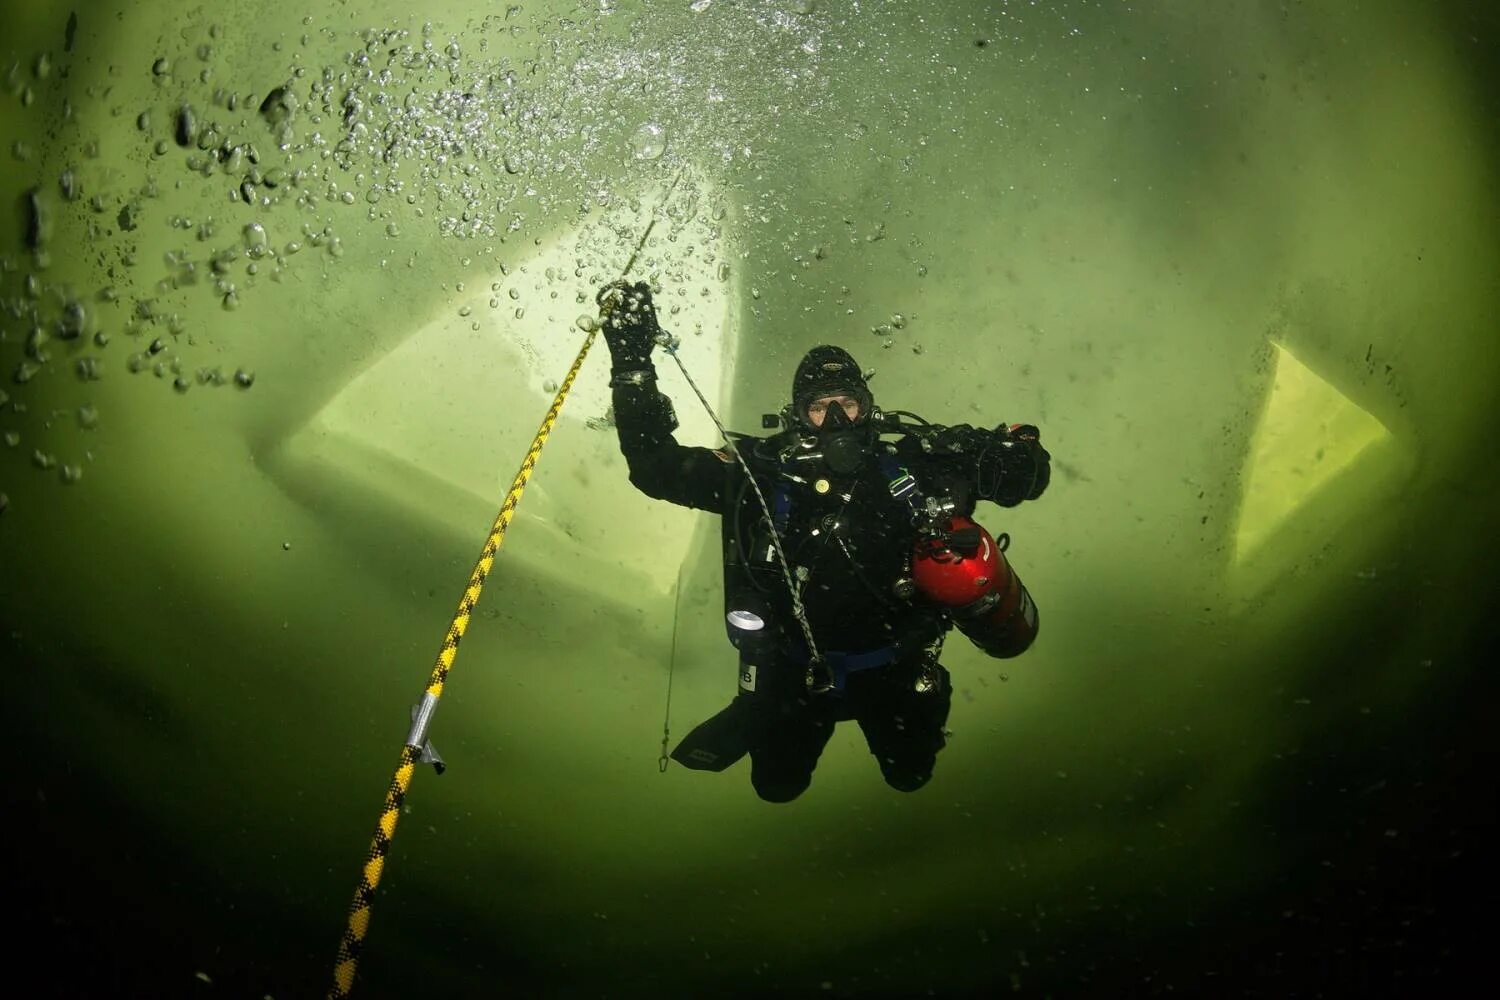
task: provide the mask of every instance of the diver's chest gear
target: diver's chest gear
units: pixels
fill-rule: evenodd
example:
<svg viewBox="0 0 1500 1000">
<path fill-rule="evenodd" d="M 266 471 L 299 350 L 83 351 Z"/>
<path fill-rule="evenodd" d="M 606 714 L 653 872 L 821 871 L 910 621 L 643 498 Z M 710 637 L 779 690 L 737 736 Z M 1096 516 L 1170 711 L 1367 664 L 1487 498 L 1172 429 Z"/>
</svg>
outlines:
<svg viewBox="0 0 1500 1000">
<path fill-rule="evenodd" d="M 825 575 L 831 570 L 844 577 L 847 569 L 871 598 L 884 606 L 908 605 L 920 590 L 910 570 L 914 547 L 939 533 L 956 508 L 950 497 L 925 495 L 912 471 L 899 459 L 894 445 L 879 443 L 867 452 L 864 469 L 852 475 L 834 476 L 823 460 L 820 443 L 800 434 L 780 449 L 770 486 L 770 517 L 753 518 L 739 528 L 752 542 L 739 547 L 750 571 L 776 569 L 776 547 L 771 540 L 773 531 L 793 564 L 798 586 L 830 584 Z"/>
<path fill-rule="evenodd" d="M 961 512 L 970 506 L 942 493 L 927 493 L 895 444 L 875 441 L 855 473 L 839 474 L 827 463 L 821 439 L 791 431 L 764 441 L 756 476 L 768 502 L 757 511 L 744 479 L 726 520 L 725 594 L 729 637 L 751 668 L 748 691 L 765 683 L 755 672 L 776 663 L 807 662 L 806 692 L 838 692 L 847 673 L 884 666 L 906 651 L 935 643 L 950 622 L 991 656 L 1009 657 L 1024 651 L 1036 637 L 1036 606 L 1003 556 L 1004 546 Z M 797 621 L 818 632 L 819 655 L 808 662 L 805 644 L 796 637 Z M 774 537 L 788 563 L 783 571 Z"/>
<path fill-rule="evenodd" d="M 903 576 L 909 543 L 899 537 L 911 532 L 911 510 L 906 491 L 916 480 L 884 449 L 864 459 L 879 465 L 879 471 L 873 466 L 853 475 L 835 476 L 822 469 L 810 480 L 801 475 L 797 456 L 784 463 L 771 492 L 772 523 L 759 525 L 761 535 L 774 530 L 783 541 L 789 558 L 810 573 L 847 563 L 856 575 L 871 574 L 888 577 L 893 566 Z M 757 546 L 757 552 L 767 555 L 771 547 L 768 540 Z M 888 589 L 879 595 L 883 601 L 891 595 Z"/>
</svg>

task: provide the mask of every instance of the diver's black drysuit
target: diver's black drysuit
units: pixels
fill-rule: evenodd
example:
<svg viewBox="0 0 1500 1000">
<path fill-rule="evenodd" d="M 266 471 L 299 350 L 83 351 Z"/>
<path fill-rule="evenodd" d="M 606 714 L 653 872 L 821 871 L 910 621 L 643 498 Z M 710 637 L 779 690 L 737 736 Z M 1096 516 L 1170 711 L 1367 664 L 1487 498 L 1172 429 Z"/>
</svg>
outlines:
<svg viewBox="0 0 1500 1000">
<path fill-rule="evenodd" d="M 918 536 L 912 498 L 943 498 L 952 512 L 968 516 L 979 498 L 1010 506 L 1039 496 L 1048 483 L 1048 456 L 1033 434 L 1018 439 L 1007 432 L 907 424 L 895 441 L 880 440 L 877 426 L 863 420 L 859 460 L 828 468 L 818 431 L 796 424 L 772 437 L 733 436 L 772 514 L 825 674 L 814 678 L 806 641 L 764 512 L 743 468 L 728 450 L 682 446 L 672 436 L 677 424 L 670 400 L 658 390 L 650 353 L 615 358 L 613 403 L 620 444 L 634 485 L 651 497 L 722 515 L 726 599 L 731 640 L 740 650 L 740 691 L 731 706 L 695 730 L 672 755 L 690 767 L 720 771 L 749 751 L 755 792 L 768 801 L 790 801 L 805 789 L 836 721 L 857 720 L 888 784 L 912 792 L 930 779 L 950 706 L 951 684 L 936 655 L 952 617 L 911 592 L 910 561 Z M 808 356 L 833 357 L 854 361 L 838 348 L 818 348 Z M 980 645 L 997 656 L 1017 655 L 1023 649 Z M 735 621 L 764 624 L 752 630 L 735 627 Z M 639 284 L 635 293 L 649 306 L 649 293 Z"/>
</svg>

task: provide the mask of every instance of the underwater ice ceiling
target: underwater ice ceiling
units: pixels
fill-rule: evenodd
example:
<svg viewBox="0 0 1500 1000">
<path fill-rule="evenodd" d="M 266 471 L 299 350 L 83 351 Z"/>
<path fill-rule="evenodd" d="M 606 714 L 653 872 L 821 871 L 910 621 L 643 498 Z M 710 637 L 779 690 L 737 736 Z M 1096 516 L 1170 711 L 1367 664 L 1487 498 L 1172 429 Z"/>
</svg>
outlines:
<svg viewBox="0 0 1500 1000">
<path fill-rule="evenodd" d="M 1360 759 L 1335 781 L 1316 767 L 1409 714 L 1453 675 L 1441 614 L 1475 600 L 1441 564 L 1495 409 L 1493 129 L 1479 78 L 1479 32 L 1447 7 L 973 2 L 950 4 L 814 0 L 307 5 L 8 5 L 0 141 L 0 546 L 7 648 L 35 677 L 16 714 L 44 757 L 26 807 L 78 818 L 35 837 L 86 870 L 85 833 L 130 802 L 153 804 L 115 826 L 122 854 L 175 859 L 130 886 L 187 939 L 167 977 L 267 961 L 247 988 L 323 981 L 389 759 L 493 509 L 586 332 L 596 292 L 642 247 L 635 274 L 653 282 L 690 371 L 737 431 L 784 404 L 794 362 L 813 343 L 843 343 L 872 372 L 876 399 L 945 422 L 1036 421 L 1056 461 L 1046 502 L 982 518 L 1006 532 L 1046 622 L 1037 649 L 1004 673 L 954 649 L 955 734 L 929 790 L 902 802 L 878 785 L 853 741 L 836 740 L 793 819 L 759 810 L 740 772 L 710 783 L 656 770 L 667 665 L 676 664 L 672 727 L 680 735 L 733 689 L 708 522 L 637 495 L 618 456 L 601 358 L 590 358 L 549 444 L 470 634 L 436 735 L 453 771 L 419 776 L 371 943 L 375 981 L 492 983 L 492 960 L 579 995 L 617 984 L 665 994 L 772 984 L 788 995 L 1078 987 L 1086 954 L 1121 972 L 1225 911 L 1271 928 L 1322 912 L 1296 889 L 1333 849 L 1403 852 L 1421 820 L 1375 818 L 1401 767 Z M 718 432 L 671 365 L 660 365 L 687 443 L 715 445 Z M 84 926 L 88 907 L 59 888 L 55 915 Z M 258 905 L 286 936 L 259 944 Z"/>
</svg>

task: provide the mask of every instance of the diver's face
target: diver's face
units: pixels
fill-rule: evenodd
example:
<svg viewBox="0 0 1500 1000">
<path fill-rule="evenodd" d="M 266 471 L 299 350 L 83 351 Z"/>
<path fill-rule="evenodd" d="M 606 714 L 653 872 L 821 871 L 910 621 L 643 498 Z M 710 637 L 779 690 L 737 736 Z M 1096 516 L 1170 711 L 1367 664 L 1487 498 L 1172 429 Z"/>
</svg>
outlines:
<svg viewBox="0 0 1500 1000">
<path fill-rule="evenodd" d="M 854 396 L 842 394 L 819 397 L 808 405 L 807 415 L 809 423 L 816 428 L 821 428 L 830 406 L 840 406 L 851 423 L 858 419 L 860 412 L 860 403 Z"/>
</svg>

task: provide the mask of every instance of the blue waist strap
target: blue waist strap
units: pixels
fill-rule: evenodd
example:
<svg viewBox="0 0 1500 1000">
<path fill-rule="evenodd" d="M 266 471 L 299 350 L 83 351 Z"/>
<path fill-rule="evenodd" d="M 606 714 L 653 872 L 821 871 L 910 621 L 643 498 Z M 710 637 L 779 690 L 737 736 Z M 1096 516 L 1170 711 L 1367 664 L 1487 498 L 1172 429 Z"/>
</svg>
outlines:
<svg viewBox="0 0 1500 1000">
<path fill-rule="evenodd" d="M 854 672 L 884 666 L 895 661 L 898 657 L 898 649 L 892 646 L 860 653 L 849 653 L 833 651 L 824 654 L 825 658 L 836 672 Z"/>
<path fill-rule="evenodd" d="M 832 693 L 841 695 L 844 691 L 846 678 L 849 674 L 885 666 L 896 661 L 899 657 L 899 650 L 895 645 L 874 650 L 854 653 L 838 651 L 823 651 L 823 657 L 832 672 L 833 684 Z"/>
</svg>

